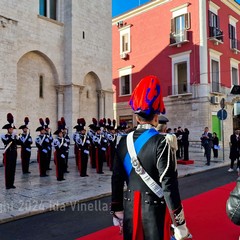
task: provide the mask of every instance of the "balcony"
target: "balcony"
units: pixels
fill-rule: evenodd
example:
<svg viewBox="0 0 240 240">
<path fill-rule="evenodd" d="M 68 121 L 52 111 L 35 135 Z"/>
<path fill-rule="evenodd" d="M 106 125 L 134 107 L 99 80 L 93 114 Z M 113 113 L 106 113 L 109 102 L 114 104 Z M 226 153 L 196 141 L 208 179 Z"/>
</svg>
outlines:
<svg viewBox="0 0 240 240">
<path fill-rule="evenodd" d="M 238 48 L 239 45 L 240 47 L 239 41 L 236 39 L 230 39 L 230 46 L 232 51 L 236 54 L 238 54 L 240 51 Z"/>
<path fill-rule="evenodd" d="M 181 84 L 170 86 L 168 86 L 168 95 L 176 96 L 177 95 L 190 95 L 193 93 L 188 89 L 190 88 L 187 83 L 183 83 Z"/>
<path fill-rule="evenodd" d="M 181 47 L 182 44 L 189 42 L 187 34 L 188 33 L 186 29 L 184 29 L 177 33 L 174 32 L 170 33 L 170 46 L 174 46 Z"/>
<path fill-rule="evenodd" d="M 218 45 L 220 42 L 222 45 L 223 41 L 223 31 L 216 27 L 211 27 L 210 25 L 209 30 L 209 40 L 213 41 L 215 45 Z"/>
</svg>

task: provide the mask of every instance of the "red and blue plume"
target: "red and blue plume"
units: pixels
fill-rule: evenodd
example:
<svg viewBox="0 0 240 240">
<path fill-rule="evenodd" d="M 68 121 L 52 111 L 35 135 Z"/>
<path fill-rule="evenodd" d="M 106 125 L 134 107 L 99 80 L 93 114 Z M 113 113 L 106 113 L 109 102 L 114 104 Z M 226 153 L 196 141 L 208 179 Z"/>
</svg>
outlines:
<svg viewBox="0 0 240 240">
<path fill-rule="evenodd" d="M 67 127 L 66 126 L 66 123 L 64 117 L 61 117 L 61 123 L 63 128 Z"/>
<path fill-rule="evenodd" d="M 126 128 L 127 124 L 128 123 L 124 120 L 122 120 L 120 121 L 120 125 L 122 128 Z"/>
<path fill-rule="evenodd" d="M 41 126 L 44 127 L 44 121 L 41 117 L 39 120 Z"/>
<path fill-rule="evenodd" d="M 58 130 L 61 130 L 63 126 L 62 125 L 62 121 L 58 121 Z"/>
<path fill-rule="evenodd" d="M 24 120 L 25 125 L 27 126 L 29 122 L 29 118 L 27 117 L 25 117 Z"/>
<path fill-rule="evenodd" d="M 106 119 L 107 118 L 103 118 L 103 122 L 105 126 L 107 121 Z"/>
<path fill-rule="evenodd" d="M 109 117 L 107 120 L 109 126 L 111 126 L 111 119 Z"/>
<path fill-rule="evenodd" d="M 114 129 L 116 125 L 116 120 L 114 119 L 112 121 Z"/>
<path fill-rule="evenodd" d="M 86 124 L 85 119 L 84 118 L 80 118 L 79 120 L 78 118 L 78 124 L 81 126 L 85 126 Z"/>
<path fill-rule="evenodd" d="M 138 84 L 134 90 L 132 94 L 130 99 L 129 104 L 135 112 L 135 113 L 140 114 L 141 113 L 145 115 L 156 114 L 165 113 L 165 109 L 162 95 L 162 91 L 160 83 L 160 80 L 155 76 L 151 75 L 142 79 Z"/>
<path fill-rule="evenodd" d="M 47 126 L 48 125 L 50 124 L 50 120 L 47 116 L 45 120 Z"/>
<path fill-rule="evenodd" d="M 104 127 L 105 125 L 103 119 L 100 119 L 99 121 L 99 125 L 100 127 Z"/>
<path fill-rule="evenodd" d="M 96 118 L 92 118 L 92 121 L 95 126 L 97 126 L 97 122 Z"/>
<path fill-rule="evenodd" d="M 14 121 L 14 118 L 12 114 L 10 113 L 8 113 L 7 116 L 7 120 L 11 125 Z"/>
</svg>

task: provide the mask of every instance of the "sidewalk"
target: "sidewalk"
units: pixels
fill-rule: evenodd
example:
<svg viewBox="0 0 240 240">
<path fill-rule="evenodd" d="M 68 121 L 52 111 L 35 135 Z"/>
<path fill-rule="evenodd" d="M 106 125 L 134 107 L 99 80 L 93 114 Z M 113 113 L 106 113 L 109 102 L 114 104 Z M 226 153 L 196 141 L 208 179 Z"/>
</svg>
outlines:
<svg viewBox="0 0 240 240">
<path fill-rule="evenodd" d="M 111 173 L 104 162 L 104 174 L 96 174 L 95 169 L 88 168 L 88 177 L 81 178 L 75 165 L 75 159 L 71 158 L 69 160 L 69 169 L 70 173 L 65 174 L 65 181 L 59 182 L 56 180 L 55 173 L 55 166 L 52 160 L 51 164 L 53 170 L 49 171 L 49 177 L 39 178 L 38 165 L 36 162 L 30 164 L 30 168 L 31 174 L 23 175 L 21 171 L 21 165 L 18 159 L 18 161 L 15 178 L 15 183 L 16 189 L 12 189 L 6 190 L 4 183 L 4 168 L 0 166 L 0 188 L 2 189 L 0 193 L 0 223 L 6 222 L 40 213 L 59 209 L 63 209 L 67 206 L 74 206 L 74 204 L 88 200 L 92 200 L 98 197 L 110 195 L 111 189 Z M 180 177 L 224 166 L 229 165 L 229 159 L 225 157 L 225 161 L 223 161 L 222 152 L 219 152 L 219 159 L 216 161 L 212 161 L 210 166 L 206 166 L 202 150 L 197 148 L 192 148 L 190 151 L 190 159 L 196 161 L 191 165 L 182 165 L 178 164 L 178 172 Z"/>
</svg>

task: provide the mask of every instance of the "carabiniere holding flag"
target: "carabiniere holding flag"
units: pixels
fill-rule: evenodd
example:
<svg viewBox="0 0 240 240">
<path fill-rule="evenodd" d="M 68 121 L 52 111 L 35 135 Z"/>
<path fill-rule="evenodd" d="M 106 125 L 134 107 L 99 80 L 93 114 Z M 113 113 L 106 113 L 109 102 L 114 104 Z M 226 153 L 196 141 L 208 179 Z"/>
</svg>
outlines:
<svg viewBox="0 0 240 240">
<path fill-rule="evenodd" d="M 118 144 L 113 166 L 112 185 L 112 195 L 111 212 L 113 216 L 114 225 L 119 225 L 123 230 L 124 240 L 169 240 L 171 236 L 170 228 L 172 223 L 174 227 L 174 236 L 177 240 L 190 238 L 191 236 L 187 228 L 179 192 L 176 165 L 176 161 L 172 147 L 171 141 L 166 134 L 160 134 L 155 128 L 158 124 L 158 114 L 165 113 L 165 109 L 162 97 L 162 92 L 159 79 L 155 76 L 147 76 L 141 80 L 133 92 L 129 103 L 136 115 L 136 119 L 138 123 L 137 129 L 126 136 L 123 136 Z M 126 193 L 124 193 L 124 182 L 128 183 Z"/>
</svg>

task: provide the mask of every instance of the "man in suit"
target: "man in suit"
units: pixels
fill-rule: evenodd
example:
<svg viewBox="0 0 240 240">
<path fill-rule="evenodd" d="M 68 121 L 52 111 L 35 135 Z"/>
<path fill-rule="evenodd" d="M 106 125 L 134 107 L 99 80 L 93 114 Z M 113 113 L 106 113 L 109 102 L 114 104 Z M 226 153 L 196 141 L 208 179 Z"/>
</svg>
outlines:
<svg viewBox="0 0 240 240">
<path fill-rule="evenodd" d="M 211 156 L 212 140 L 212 133 L 209 132 L 209 128 L 207 127 L 205 127 L 204 131 L 201 137 L 201 143 L 204 148 L 205 152 L 206 160 L 207 160 L 206 165 L 209 166 L 210 164 Z"/>
</svg>

